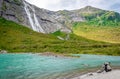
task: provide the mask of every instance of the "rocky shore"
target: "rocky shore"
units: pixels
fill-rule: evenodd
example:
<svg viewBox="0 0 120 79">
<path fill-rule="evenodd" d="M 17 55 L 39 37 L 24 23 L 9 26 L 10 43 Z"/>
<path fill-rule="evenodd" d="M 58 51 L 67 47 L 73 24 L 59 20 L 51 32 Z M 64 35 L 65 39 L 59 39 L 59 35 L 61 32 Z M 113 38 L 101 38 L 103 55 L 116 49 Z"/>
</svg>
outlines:
<svg viewBox="0 0 120 79">
<path fill-rule="evenodd" d="M 109 72 L 95 73 L 97 72 L 89 73 L 76 77 L 71 79 L 120 79 L 120 75 L 118 74 L 120 74 L 120 70 L 116 69 L 118 70 L 114 70 Z"/>
</svg>

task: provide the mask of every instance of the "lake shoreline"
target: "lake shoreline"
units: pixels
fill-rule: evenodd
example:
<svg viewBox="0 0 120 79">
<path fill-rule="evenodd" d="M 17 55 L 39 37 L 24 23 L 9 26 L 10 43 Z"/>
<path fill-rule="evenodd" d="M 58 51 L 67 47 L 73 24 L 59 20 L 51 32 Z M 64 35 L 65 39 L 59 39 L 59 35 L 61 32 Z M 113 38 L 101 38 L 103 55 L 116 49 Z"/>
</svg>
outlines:
<svg viewBox="0 0 120 79">
<path fill-rule="evenodd" d="M 63 77 L 62 78 L 63 79 L 63 78 L 66 79 L 82 79 L 79 77 L 82 77 L 86 75 L 87 77 L 88 75 L 88 77 L 93 75 L 97 73 L 97 71 L 101 68 L 99 67 L 93 67 L 91 68 L 87 68 L 78 70 L 74 70 L 74 71 L 68 74 Z M 112 71 L 116 70 L 120 70 L 120 66 L 114 66 L 113 68 L 112 66 L 113 70 Z M 103 73 L 98 73 L 98 74 L 102 74 Z M 106 72 L 102 72 L 104 73 Z M 58 76 L 58 78 L 59 78 L 59 77 Z M 94 79 L 94 78 L 93 77 L 93 79 Z M 60 79 L 61 79 L 61 78 L 60 78 Z"/>
<path fill-rule="evenodd" d="M 51 52 L 18 52 L 14 53 L 8 52 L 10 53 L 0 53 L 1 54 L 34 54 L 43 56 L 47 56 L 50 57 L 48 56 L 58 57 L 62 57 L 75 58 L 80 58 L 80 56 L 78 55 L 82 55 L 82 52 L 81 54 L 76 54 L 72 53 L 68 54 L 64 54 Z M 85 55 L 93 55 L 106 56 L 115 56 L 117 57 L 118 56 L 119 56 L 118 54 L 117 56 L 116 55 L 112 55 L 98 54 L 84 54 Z"/>
<path fill-rule="evenodd" d="M 89 77 L 93 76 L 94 77 L 94 74 L 96 76 L 97 75 L 103 74 L 104 77 L 104 73 L 109 73 L 109 72 L 105 72 L 105 71 L 101 73 L 97 73 L 98 70 L 100 70 L 101 67 L 99 66 L 99 67 L 87 68 L 83 70 L 78 72 L 79 72 L 73 75 L 73 76 L 69 77 L 69 79 L 84 79 L 84 78 L 81 78 L 81 77 L 85 77 L 86 76 L 87 78 L 85 78 L 85 79 L 89 79 Z M 119 73 L 117 74 L 118 75 L 120 74 L 120 66 L 112 66 L 112 71 L 110 71 L 110 72 L 116 71 L 116 70 L 119 71 Z M 120 77 L 119 78 L 113 78 L 113 79 L 119 79 Z M 97 79 L 97 78 L 92 78 L 92 79 Z M 108 79 L 107 77 L 106 79 Z M 116 73 L 116 72 L 115 72 Z M 91 79 L 91 78 L 90 79 Z M 98 79 L 99 79 L 99 78 Z"/>
<path fill-rule="evenodd" d="M 39 53 L 35 52 L 37 53 L 31 52 L 24 53 L 23 51 L 23 53 L 21 52 L 18 53 L 0 53 L 1 54 L 32 54 L 37 55 L 50 57 L 50 56 L 54 57 L 58 58 L 56 57 L 61 58 L 80 58 L 80 56 L 75 56 L 72 54 L 63 54 L 50 52 L 41 52 Z"/>
<path fill-rule="evenodd" d="M 91 72 L 81 75 L 77 76 L 73 78 L 70 79 L 119 79 L 120 77 L 119 73 L 120 75 L 120 69 L 115 69 L 109 72 L 95 73 L 97 72 Z"/>
</svg>

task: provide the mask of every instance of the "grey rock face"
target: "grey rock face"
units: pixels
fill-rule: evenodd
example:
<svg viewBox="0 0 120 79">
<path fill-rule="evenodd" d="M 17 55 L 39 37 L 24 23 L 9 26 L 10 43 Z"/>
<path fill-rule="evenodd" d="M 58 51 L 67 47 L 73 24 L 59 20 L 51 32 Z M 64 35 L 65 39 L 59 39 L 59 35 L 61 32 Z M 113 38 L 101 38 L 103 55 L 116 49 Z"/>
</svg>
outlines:
<svg viewBox="0 0 120 79">
<path fill-rule="evenodd" d="M 50 33 L 54 32 L 58 30 L 63 30 L 63 28 L 65 32 L 70 32 L 72 31 L 63 24 L 59 22 L 57 22 L 59 21 L 55 19 L 53 15 L 56 13 L 48 10 L 42 9 L 41 9 L 35 6 L 30 4 L 23 0 L 0 0 L 0 16 L 3 17 L 8 20 L 11 20 L 18 23 L 26 26 L 34 30 L 35 31 L 45 33 Z"/>
<path fill-rule="evenodd" d="M 3 17 L 8 20 L 12 20 L 12 21 L 25 25 L 29 25 L 24 21 L 26 20 L 25 17 L 25 12 L 23 8 L 23 5 L 21 0 L 1 0 L 0 5 L 1 6 L 0 9 L 0 13 L 1 17 Z"/>
<path fill-rule="evenodd" d="M 61 10 L 62 11 L 57 11 L 55 15 L 55 19 L 56 19 L 61 23 L 65 25 L 67 27 L 71 28 L 72 30 L 72 23 L 75 22 L 82 22 L 86 21 L 84 17 L 83 16 L 82 17 L 80 13 L 79 15 L 79 13 L 75 11 Z"/>
<path fill-rule="evenodd" d="M 59 11 L 56 13 L 58 17 L 57 19 L 60 21 L 64 21 L 63 20 L 65 21 L 72 22 L 78 22 L 85 21 L 85 18 L 81 16 L 78 12 L 72 11 L 62 10 L 64 11 Z"/>
</svg>

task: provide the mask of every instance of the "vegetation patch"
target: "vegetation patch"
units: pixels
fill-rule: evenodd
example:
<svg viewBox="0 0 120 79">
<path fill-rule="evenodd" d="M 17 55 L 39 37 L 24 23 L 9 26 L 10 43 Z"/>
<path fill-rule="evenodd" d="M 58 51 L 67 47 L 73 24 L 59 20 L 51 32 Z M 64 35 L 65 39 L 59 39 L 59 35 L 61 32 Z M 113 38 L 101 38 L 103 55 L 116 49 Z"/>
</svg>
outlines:
<svg viewBox="0 0 120 79">
<path fill-rule="evenodd" d="M 82 22 L 75 22 L 77 23 L 73 23 L 73 32 L 77 35 L 90 39 L 94 40 L 107 42 L 116 43 L 120 43 L 120 27 L 118 26 L 95 26 L 94 24 L 90 24 L 85 22 L 80 23 Z"/>
<path fill-rule="evenodd" d="M 28 52 L 26 53 L 31 52 L 37 53 L 46 52 L 53 52 L 59 54 L 82 54 L 80 53 L 87 54 L 97 54 L 114 55 L 120 55 L 120 44 L 109 43 L 97 41 L 92 40 L 84 38 L 85 37 L 78 36 L 72 33 L 70 35 L 70 39 L 68 40 L 60 40 L 56 37 L 57 35 L 62 36 L 67 35 L 59 31 L 55 32 L 57 33 L 49 34 L 44 34 L 36 32 L 28 28 L 18 24 L 11 21 L 5 20 L 4 18 L 0 18 L 0 49 L 3 50 L 8 50 L 6 51 L 14 53 L 25 52 L 23 53 Z"/>
</svg>

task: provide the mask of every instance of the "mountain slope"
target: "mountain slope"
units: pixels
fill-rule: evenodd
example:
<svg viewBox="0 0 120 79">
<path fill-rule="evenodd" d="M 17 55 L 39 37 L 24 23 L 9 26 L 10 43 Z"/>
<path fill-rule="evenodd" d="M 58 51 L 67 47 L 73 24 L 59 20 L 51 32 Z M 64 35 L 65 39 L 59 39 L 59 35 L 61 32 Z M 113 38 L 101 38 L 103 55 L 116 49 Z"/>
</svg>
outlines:
<svg viewBox="0 0 120 79">
<path fill-rule="evenodd" d="M 58 12 L 50 11 L 45 9 L 39 8 L 31 4 L 30 4 L 24 0 L 1 0 L 0 3 L 0 16 L 18 23 L 26 26 L 30 28 L 35 31 L 43 33 L 52 33 L 59 30 L 69 33 L 71 32 L 72 27 L 72 23 L 75 22 L 89 22 L 89 24 L 97 25 L 97 26 L 101 25 L 106 26 L 111 25 L 116 26 L 120 25 L 120 14 L 115 12 L 109 11 L 104 10 L 89 6 L 87 6 L 81 9 L 75 10 L 69 10 L 71 11 L 66 10 L 56 11 Z"/>
<path fill-rule="evenodd" d="M 60 23 L 55 19 L 54 18 L 55 15 L 56 17 L 55 12 L 40 8 L 39 8 L 35 6 L 30 4 L 24 0 L 0 0 L 0 16 L 6 18 L 7 20 L 11 20 L 18 23 L 26 26 L 30 28 L 35 31 L 43 33 L 50 33 L 54 32 L 58 30 L 64 30 L 66 32 L 71 32 L 71 30 L 67 28 L 67 27 Z"/>
<path fill-rule="evenodd" d="M 116 43 L 120 43 L 120 27 L 118 26 L 113 26 L 115 27 L 111 26 L 95 26 L 88 23 L 84 23 L 86 22 L 82 23 L 74 23 L 73 26 L 73 32 L 77 35 L 90 39 L 94 40 L 107 42 Z"/>
<path fill-rule="evenodd" d="M 87 22 L 95 26 L 119 26 L 120 24 L 120 14 L 116 12 L 111 11 L 107 11 L 99 9 L 89 6 L 88 6 L 84 8 L 79 11 L 80 15 L 81 14 L 86 18 Z"/>
<path fill-rule="evenodd" d="M 77 35 L 90 39 L 100 41 L 102 41 L 114 43 L 120 43 L 120 18 L 120 14 L 116 12 L 110 11 L 108 11 L 104 10 L 89 6 L 86 6 L 86 7 L 76 10 L 68 11 L 64 10 L 62 11 L 58 11 L 58 13 L 61 17 L 62 14 L 62 19 L 65 19 L 63 23 L 64 23 L 72 29 L 73 33 L 75 33 Z M 61 21 L 62 22 L 64 20 Z"/>
<path fill-rule="evenodd" d="M 62 37 L 64 35 L 60 35 L 64 33 L 57 33 L 57 32 L 54 34 L 44 34 L 33 31 L 32 30 L 28 28 L 18 24 L 11 21 L 6 20 L 2 18 L 0 18 L 0 49 L 2 50 L 6 50 L 10 52 L 35 52 L 50 52 L 66 54 L 75 53 L 80 53 L 99 54 L 116 55 L 120 55 L 120 45 L 118 44 L 113 44 L 101 42 L 93 41 L 94 40 L 89 40 L 85 38 L 77 36 L 73 34 L 70 34 L 70 39 L 66 41 L 64 40 L 60 40 L 55 36 L 60 36 Z"/>
<path fill-rule="evenodd" d="M 90 24 L 100 26 L 98 25 L 106 26 L 111 25 L 116 26 L 120 25 L 120 14 L 116 12 L 104 10 L 89 6 L 86 6 L 86 7 L 76 10 L 66 11 L 68 10 L 58 11 L 58 15 L 62 17 L 58 18 L 58 21 L 60 19 L 61 20 L 63 18 L 65 22 L 63 23 L 68 22 L 69 22 L 70 25 L 72 22 L 89 22 Z"/>
<path fill-rule="evenodd" d="M 111 11 L 107 11 L 99 9 L 89 6 L 86 7 L 78 10 L 74 10 L 74 12 L 76 12 L 80 14 L 85 17 L 86 21 L 82 22 L 73 22 L 73 32 L 78 35 L 81 36 L 85 37 L 86 38 L 95 40 L 100 41 L 102 41 L 114 43 L 120 43 L 120 14 L 116 12 Z"/>
<path fill-rule="evenodd" d="M 89 39 L 100 41 L 110 42 L 114 43 L 118 43 L 120 42 L 119 37 L 120 39 L 119 25 L 120 27 L 120 14 L 116 12 L 104 10 L 89 6 L 87 6 L 83 8 L 75 10 L 69 10 L 71 11 L 66 10 L 56 11 L 58 12 L 51 11 L 44 9 L 39 8 L 31 4 L 30 4 L 24 0 L 0 0 L 0 16 L 8 20 L 10 20 L 23 25 L 35 31 L 47 34 L 56 32 L 57 31 L 61 31 L 66 33 L 70 33 L 73 32 L 78 35 Z M 86 32 L 87 29 L 90 32 Z M 91 27 L 91 26 L 95 26 L 96 27 Z M 84 30 L 83 29 L 87 28 Z M 84 27 L 81 27 L 82 26 Z M 96 30 L 93 30 L 94 29 Z"/>
</svg>

